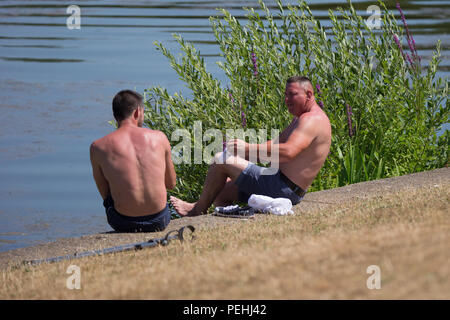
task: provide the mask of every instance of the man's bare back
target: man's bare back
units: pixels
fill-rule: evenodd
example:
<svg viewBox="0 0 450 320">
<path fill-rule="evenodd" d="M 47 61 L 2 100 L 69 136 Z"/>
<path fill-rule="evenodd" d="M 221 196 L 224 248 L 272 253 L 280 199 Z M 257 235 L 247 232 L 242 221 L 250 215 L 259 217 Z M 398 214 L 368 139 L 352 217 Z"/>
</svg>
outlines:
<svg viewBox="0 0 450 320">
<path fill-rule="evenodd" d="M 167 154 L 170 150 L 170 145 L 165 135 L 161 132 L 148 129 L 130 126 L 122 126 L 117 130 L 93 143 L 92 148 L 96 161 L 109 185 L 110 193 L 114 201 L 116 210 L 127 216 L 141 216 L 159 212 L 166 206 L 167 198 L 165 179 Z"/>
<path fill-rule="evenodd" d="M 113 112 L 119 126 L 117 130 L 92 143 L 90 153 L 94 179 L 98 189 L 103 199 L 107 214 L 111 213 L 108 219 L 123 219 L 107 210 L 111 205 L 117 214 L 132 217 L 140 217 L 158 214 L 164 209 L 167 213 L 167 189 L 175 188 L 176 176 L 173 163 L 171 159 L 171 151 L 170 144 L 165 134 L 160 131 L 142 128 L 144 117 L 144 109 L 141 95 L 129 90 L 123 90 L 116 95 L 113 101 Z M 126 220 L 123 224 L 127 224 Z"/>
</svg>

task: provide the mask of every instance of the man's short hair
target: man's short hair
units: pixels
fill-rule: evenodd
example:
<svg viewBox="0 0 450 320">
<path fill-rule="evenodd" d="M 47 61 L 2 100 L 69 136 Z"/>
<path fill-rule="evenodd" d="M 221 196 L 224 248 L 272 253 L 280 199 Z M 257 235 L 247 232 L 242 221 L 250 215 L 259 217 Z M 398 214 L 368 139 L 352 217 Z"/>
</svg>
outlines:
<svg viewBox="0 0 450 320">
<path fill-rule="evenodd" d="M 143 106 L 143 97 L 138 93 L 134 91 L 130 90 L 122 90 L 116 94 L 112 102 L 113 115 L 117 121 L 121 121 L 131 116 L 132 113 L 138 108 Z"/>
<path fill-rule="evenodd" d="M 304 76 L 293 76 L 289 78 L 288 78 L 286 82 L 286 85 L 296 82 L 300 84 L 302 88 L 306 90 L 308 89 L 314 92 L 313 90 L 313 86 L 311 81 L 308 77 Z"/>
</svg>

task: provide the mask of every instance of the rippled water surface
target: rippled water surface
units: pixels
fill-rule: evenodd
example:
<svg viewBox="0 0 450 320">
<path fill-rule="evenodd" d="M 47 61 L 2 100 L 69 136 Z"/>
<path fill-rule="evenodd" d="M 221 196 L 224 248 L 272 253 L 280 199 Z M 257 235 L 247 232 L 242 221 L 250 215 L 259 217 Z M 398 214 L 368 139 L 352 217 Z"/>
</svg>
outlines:
<svg viewBox="0 0 450 320">
<path fill-rule="evenodd" d="M 208 17 L 219 14 L 215 8 L 224 7 L 240 18 L 244 18 L 243 6 L 257 6 L 256 1 L 69 1 L 0 1 L 0 107 L 2 123 L 0 127 L 0 251 L 17 248 L 55 239 L 111 230 L 107 224 L 100 198 L 91 175 L 88 148 L 92 141 L 112 131 L 108 123 L 112 119 L 111 100 L 115 93 L 124 88 L 134 89 L 141 92 L 148 87 L 160 84 L 171 92 L 183 90 L 183 86 L 163 56 L 155 50 L 154 41 L 159 40 L 176 53 L 178 49 L 172 38 L 171 33 L 179 33 L 187 40 L 193 42 L 205 58 L 210 71 L 221 80 L 227 81 L 214 62 L 219 60 L 219 50 L 212 35 Z M 449 59 L 450 1 L 400 1 L 423 60 L 429 58 L 438 39 L 442 40 L 442 60 L 439 76 L 448 76 L 450 69 Z M 307 1 L 316 17 L 320 18 L 323 25 L 329 25 L 327 10 L 346 5 L 344 1 Z M 81 30 L 70 30 L 66 27 L 67 7 L 74 4 L 81 8 Z M 367 7 L 377 1 L 353 1 L 359 13 L 364 15 Z M 388 6 L 395 10 L 395 1 L 388 2 Z"/>
</svg>

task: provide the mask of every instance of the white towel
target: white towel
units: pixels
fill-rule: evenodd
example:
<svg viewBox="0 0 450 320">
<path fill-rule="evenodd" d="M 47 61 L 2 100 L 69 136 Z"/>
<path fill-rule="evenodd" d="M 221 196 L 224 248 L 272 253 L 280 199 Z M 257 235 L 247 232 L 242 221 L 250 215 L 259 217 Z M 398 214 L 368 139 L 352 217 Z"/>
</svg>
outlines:
<svg viewBox="0 0 450 320">
<path fill-rule="evenodd" d="M 252 194 L 248 201 L 248 205 L 255 209 L 255 210 L 259 210 L 265 213 L 269 213 L 277 215 L 281 215 L 294 214 L 292 210 L 292 203 L 290 199 L 284 198 L 272 198 L 267 196 L 261 195 Z"/>
</svg>

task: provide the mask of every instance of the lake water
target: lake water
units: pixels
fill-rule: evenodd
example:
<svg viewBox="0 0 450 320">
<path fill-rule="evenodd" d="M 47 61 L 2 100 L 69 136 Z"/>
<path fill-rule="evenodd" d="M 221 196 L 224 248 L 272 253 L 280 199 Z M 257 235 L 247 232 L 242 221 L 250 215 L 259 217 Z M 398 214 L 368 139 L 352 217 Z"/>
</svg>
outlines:
<svg viewBox="0 0 450 320">
<path fill-rule="evenodd" d="M 224 7 L 243 18 L 242 6 L 258 6 L 255 1 L 136 1 L 0 1 L 0 105 L 2 124 L 0 128 L 0 252 L 61 238 L 110 231 L 96 186 L 92 178 L 88 151 L 90 142 L 114 130 L 108 123 L 112 119 L 111 100 L 119 90 L 128 88 L 143 92 L 145 88 L 160 84 L 171 92 L 183 90 L 183 85 L 171 69 L 166 59 L 155 48 L 153 41 L 159 40 L 175 53 L 180 52 L 171 35 L 176 32 L 195 44 L 205 57 L 209 70 L 221 80 L 226 79 L 214 62 L 220 58 L 207 17 L 218 14 L 215 8 Z M 442 42 L 442 60 L 439 76 L 448 76 L 450 71 L 449 57 L 450 41 L 450 1 L 401 1 L 408 23 L 418 45 L 419 53 L 426 62 L 439 38 Z M 346 1 L 308 1 L 313 13 L 325 25 L 329 24 L 327 10 L 339 6 L 345 6 Z M 75 4 L 81 8 L 81 30 L 70 30 L 66 27 L 67 7 Z M 353 1 L 363 15 L 366 9 L 377 1 Z M 395 2 L 389 2 L 389 7 L 395 9 Z"/>
</svg>

